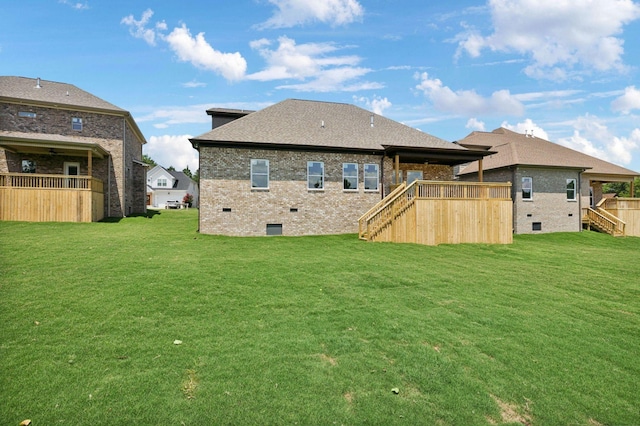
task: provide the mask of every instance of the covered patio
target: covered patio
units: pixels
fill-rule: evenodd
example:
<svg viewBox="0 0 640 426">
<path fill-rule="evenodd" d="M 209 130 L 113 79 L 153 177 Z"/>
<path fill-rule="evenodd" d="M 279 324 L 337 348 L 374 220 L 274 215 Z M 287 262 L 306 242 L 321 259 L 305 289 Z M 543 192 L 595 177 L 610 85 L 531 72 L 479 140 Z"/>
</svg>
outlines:
<svg viewBox="0 0 640 426">
<path fill-rule="evenodd" d="M 98 143 L 87 138 L 45 134 L 40 134 L 35 138 L 30 134 L 2 131 L 0 135 L 0 148 L 12 154 L 13 161 L 7 161 L 8 173 L 0 173 L 0 220 L 28 221 L 33 222 L 89 222 L 102 220 L 105 215 L 105 186 L 103 180 L 94 177 L 94 161 L 109 159 L 109 152 Z M 36 163 L 43 164 L 37 168 L 44 168 L 51 173 L 36 173 Z"/>
</svg>

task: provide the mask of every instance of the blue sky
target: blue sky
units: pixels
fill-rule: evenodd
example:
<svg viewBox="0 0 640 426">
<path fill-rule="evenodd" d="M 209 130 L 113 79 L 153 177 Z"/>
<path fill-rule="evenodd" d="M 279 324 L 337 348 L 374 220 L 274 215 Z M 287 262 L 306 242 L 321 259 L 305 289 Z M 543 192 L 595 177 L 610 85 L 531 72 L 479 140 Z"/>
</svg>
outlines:
<svg viewBox="0 0 640 426">
<path fill-rule="evenodd" d="M 131 112 L 148 141 L 143 151 L 164 166 L 197 169 L 197 154 L 186 139 L 210 131 L 210 118 L 204 111 L 211 107 L 259 109 L 288 98 L 295 98 L 352 103 L 452 142 L 475 130 L 490 131 L 501 126 L 520 132 L 533 131 L 535 135 L 640 172 L 640 3 L 629 0 L 513 0 L 431 2 L 420 0 L 246 0 L 224 1 L 23 0 L 0 5 L 0 75 L 15 75 L 71 83 Z"/>
</svg>

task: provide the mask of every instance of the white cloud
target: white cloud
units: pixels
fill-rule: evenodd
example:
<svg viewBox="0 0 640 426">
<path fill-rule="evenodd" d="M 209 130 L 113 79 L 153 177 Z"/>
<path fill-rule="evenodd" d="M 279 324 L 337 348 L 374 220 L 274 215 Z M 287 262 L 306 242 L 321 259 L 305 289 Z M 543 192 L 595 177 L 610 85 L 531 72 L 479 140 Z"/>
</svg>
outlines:
<svg viewBox="0 0 640 426">
<path fill-rule="evenodd" d="M 245 73 L 247 65 L 245 60 L 239 52 L 231 53 L 223 53 L 214 49 L 206 40 L 202 32 L 193 37 L 184 23 L 181 27 L 176 27 L 170 34 L 165 37 L 166 41 L 181 61 L 188 62 L 197 67 L 213 71 L 220 74 L 226 79 L 232 81 L 242 79 Z"/>
<path fill-rule="evenodd" d="M 573 123 L 574 131 L 572 137 L 561 138 L 557 142 L 563 145 L 601 159 L 625 166 L 630 164 L 633 158 L 634 152 L 640 150 L 640 129 L 634 129 L 628 137 L 621 137 L 614 134 L 601 120 L 594 116 L 588 114 L 577 118 Z"/>
<path fill-rule="evenodd" d="M 68 0 L 59 0 L 59 3 L 67 5 L 74 9 L 79 10 L 85 10 L 89 9 L 89 6 L 87 2 L 81 3 L 83 2 L 75 2 Z"/>
<path fill-rule="evenodd" d="M 184 135 L 173 135 L 151 136 L 148 141 L 143 147 L 144 153 L 149 156 L 157 163 L 167 168 L 172 166 L 177 170 L 182 171 L 187 165 L 193 173 L 199 168 L 198 151 L 194 149 L 189 141 L 193 136 L 186 134 Z"/>
<path fill-rule="evenodd" d="M 328 92 L 333 91 L 355 91 L 382 87 L 380 83 L 362 82 L 356 80 L 372 71 L 368 68 L 358 67 L 361 58 L 354 55 L 332 55 L 337 51 L 344 48 L 331 43 L 314 43 L 296 44 L 295 40 L 282 35 L 278 40 L 278 48 L 272 49 L 270 40 L 264 39 L 252 41 L 249 45 L 265 59 L 267 66 L 264 70 L 247 75 L 246 78 L 252 80 L 267 81 L 293 79 L 303 81 L 303 83 L 282 85 L 277 87 L 301 91 Z"/>
<path fill-rule="evenodd" d="M 146 9 L 142 14 L 140 20 L 136 20 L 132 14 L 121 19 L 121 24 L 129 25 L 129 31 L 132 36 L 143 39 L 148 44 L 152 46 L 156 46 L 156 31 L 152 29 L 146 28 L 146 27 L 154 13 L 152 9 Z"/>
<path fill-rule="evenodd" d="M 159 128 L 165 128 L 172 125 L 202 123 L 211 123 L 211 118 L 206 114 L 206 110 L 212 106 L 205 104 L 197 104 L 199 105 L 179 106 L 159 106 L 153 109 L 148 113 L 137 117 L 136 121 L 140 123 L 149 122 L 154 122 L 154 127 Z"/>
<path fill-rule="evenodd" d="M 467 122 L 465 126 L 465 128 L 470 129 L 476 131 L 485 131 L 485 123 L 476 119 L 477 118 L 470 118 Z"/>
<path fill-rule="evenodd" d="M 624 114 L 628 114 L 634 109 L 640 109 L 640 90 L 636 89 L 635 86 L 628 86 L 625 90 L 623 95 L 617 98 L 611 103 L 611 107 L 613 111 L 620 112 Z"/>
<path fill-rule="evenodd" d="M 448 87 L 443 85 L 442 80 L 429 78 L 429 74 L 425 72 L 414 76 L 421 81 L 415 88 L 419 90 L 431 101 L 437 110 L 450 113 L 454 113 L 458 115 L 478 115 L 495 114 L 520 115 L 524 113 L 524 107 L 520 101 L 507 90 L 502 90 L 494 92 L 490 97 L 483 97 L 474 90 L 464 90 L 454 91 Z"/>
<path fill-rule="evenodd" d="M 319 21 L 333 26 L 344 25 L 361 19 L 364 12 L 363 8 L 357 0 L 268 0 L 271 4 L 275 5 L 278 9 L 272 17 L 262 24 L 257 25 L 258 29 L 275 28 L 287 28 L 312 22 Z"/>
<path fill-rule="evenodd" d="M 378 96 L 374 96 L 371 100 L 367 97 L 361 97 L 353 96 L 353 101 L 363 106 L 367 109 L 379 115 L 384 115 L 384 111 L 392 106 L 392 104 L 386 97 L 382 98 Z"/>
<path fill-rule="evenodd" d="M 175 27 L 172 32 L 166 35 L 162 32 L 169 28 L 164 21 L 157 22 L 153 29 L 147 28 L 154 13 L 152 9 L 146 9 L 138 21 L 132 15 L 122 18 L 121 23 L 127 25 L 132 36 L 143 39 L 151 46 L 155 46 L 157 39 L 165 41 L 176 55 L 180 61 L 191 63 L 194 67 L 205 69 L 219 74 L 229 81 L 237 81 L 244 77 L 247 65 L 245 60 L 239 52 L 231 53 L 223 53 L 213 48 L 206 40 L 203 32 L 199 33 L 194 37 L 184 23 L 179 27 Z"/>
<path fill-rule="evenodd" d="M 471 57 L 478 57 L 483 49 L 488 48 L 494 51 L 513 52 L 531 57 L 532 64 L 525 68 L 525 73 L 531 77 L 538 78 L 565 79 L 570 71 L 579 65 L 585 68 L 601 71 L 626 69 L 622 60 L 624 39 L 619 38 L 624 26 L 640 17 L 640 5 L 630 0 L 602 0 L 585 2 L 581 0 L 490 0 L 489 5 L 494 33 L 486 37 L 481 36 L 478 31 L 465 25 L 465 31 L 453 39 L 458 42 L 457 57 L 465 50 Z"/>
<path fill-rule="evenodd" d="M 205 87 L 208 85 L 207 84 L 203 82 L 200 82 L 193 80 L 192 81 L 184 83 L 182 83 L 182 86 L 186 88 L 194 88 Z"/>
<path fill-rule="evenodd" d="M 531 119 L 527 118 L 525 121 L 512 125 L 508 124 L 506 121 L 501 124 L 501 127 L 503 127 L 514 132 L 524 134 L 532 134 L 536 137 L 544 139 L 549 141 L 549 137 L 546 131 L 533 122 Z"/>
</svg>

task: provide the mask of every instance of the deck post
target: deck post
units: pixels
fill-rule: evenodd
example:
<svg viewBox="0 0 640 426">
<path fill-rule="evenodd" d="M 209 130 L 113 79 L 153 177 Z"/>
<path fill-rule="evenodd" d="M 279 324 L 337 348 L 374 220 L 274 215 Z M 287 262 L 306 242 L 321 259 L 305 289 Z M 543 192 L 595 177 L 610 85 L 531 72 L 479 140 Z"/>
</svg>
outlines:
<svg viewBox="0 0 640 426">
<path fill-rule="evenodd" d="M 395 172 L 395 184 L 398 185 L 400 184 L 399 179 L 399 154 L 396 154 L 395 157 L 395 168 L 394 166 Z"/>
<path fill-rule="evenodd" d="M 481 184 L 483 181 L 483 158 L 480 158 L 478 161 L 478 180 Z"/>
<path fill-rule="evenodd" d="M 88 176 L 91 177 L 92 177 L 92 151 L 90 150 L 88 150 Z"/>
</svg>

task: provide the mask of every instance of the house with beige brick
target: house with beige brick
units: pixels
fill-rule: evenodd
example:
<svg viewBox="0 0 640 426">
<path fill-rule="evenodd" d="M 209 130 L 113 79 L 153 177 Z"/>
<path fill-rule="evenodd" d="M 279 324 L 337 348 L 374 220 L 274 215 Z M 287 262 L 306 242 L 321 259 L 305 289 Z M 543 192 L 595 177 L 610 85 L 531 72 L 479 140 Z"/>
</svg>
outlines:
<svg viewBox="0 0 640 426">
<path fill-rule="evenodd" d="M 255 112 L 213 108 L 206 112 L 212 116 L 213 130 L 189 140 L 199 152 L 200 170 L 200 194 L 199 229 L 201 233 L 242 236 L 359 233 L 359 219 L 399 186 L 408 187 L 414 182 L 453 182 L 453 166 L 477 160 L 491 153 L 465 148 L 350 104 L 289 99 Z M 512 233 L 509 215 L 508 233 Z"/>
<path fill-rule="evenodd" d="M 146 212 L 146 166 L 142 161 L 142 145 L 147 142 L 130 113 L 71 84 L 24 77 L 0 76 L 0 220 L 51 221 L 96 221 L 108 217 L 122 217 Z"/>
<path fill-rule="evenodd" d="M 470 149 L 494 152 L 481 160 L 470 163 L 457 172 L 461 181 L 474 181 L 480 178 L 488 182 L 512 182 L 513 218 L 513 229 L 516 234 L 579 231 L 585 226 L 591 226 L 616 235 L 640 235 L 640 199 L 605 198 L 603 194 L 603 184 L 613 182 L 629 182 L 631 186 L 639 173 L 529 134 L 521 134 L 499 127 L 491 132 L 475 131 L 456 143 Z"/>
</svg>

